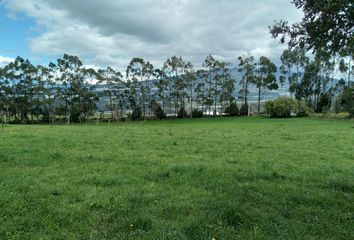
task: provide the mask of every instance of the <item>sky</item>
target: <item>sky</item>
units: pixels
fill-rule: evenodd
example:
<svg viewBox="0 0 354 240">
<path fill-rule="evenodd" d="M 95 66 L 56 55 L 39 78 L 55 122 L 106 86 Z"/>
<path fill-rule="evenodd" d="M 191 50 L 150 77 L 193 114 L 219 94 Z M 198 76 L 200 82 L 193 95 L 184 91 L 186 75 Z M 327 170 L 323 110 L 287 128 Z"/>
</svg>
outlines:
<svg viewBox="0 0 354 240">
<path fill-rule="evenodd" d="M 18 55 L 30 59 L 33 63 L 46 65 L 67 53 L 79 56 L 86 65 L 102 68 L 108 66 L 121 70 L 125 69 L 131 58 L 136 57 L 141 57 L 153 63 L 155 67 L 160 67 L 166 59 L 174 55 L 181 56 L 198 67 L 209 53 L 219 59 L 230 62 L 236 62 L 237 57 L 241 55 L 266 56 L 278 63 L 281 52 L 286 46 L 279 44 L 279 40 L 272 39 L 268 31 L 268 26 L 272 25 L 275 19 L 286 19 L 291 23 L 301 20 L 302 13 L 291 4 L 291 0 L 128 0 L 25 0 L 0 0 L 0 65 L 4 65 Z"/>
</svg>

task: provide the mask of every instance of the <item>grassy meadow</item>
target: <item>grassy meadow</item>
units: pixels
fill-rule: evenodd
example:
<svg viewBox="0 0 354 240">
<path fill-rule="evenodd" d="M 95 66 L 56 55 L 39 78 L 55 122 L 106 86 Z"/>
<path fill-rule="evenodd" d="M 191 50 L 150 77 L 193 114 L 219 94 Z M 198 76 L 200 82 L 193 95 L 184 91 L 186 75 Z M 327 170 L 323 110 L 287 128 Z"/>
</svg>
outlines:
<svg viewBox="0 0 354 240">
<path fill-rule="evenodd" d="M 270 119 L 259 117 L 232 118 L 154 121 L 136 123 L 67 125 L 7 125 L 0 134 L 0 239 L 202 239 L 349 239 L 354 239 L 354 121 L 319 119 Z"/>
</svg>

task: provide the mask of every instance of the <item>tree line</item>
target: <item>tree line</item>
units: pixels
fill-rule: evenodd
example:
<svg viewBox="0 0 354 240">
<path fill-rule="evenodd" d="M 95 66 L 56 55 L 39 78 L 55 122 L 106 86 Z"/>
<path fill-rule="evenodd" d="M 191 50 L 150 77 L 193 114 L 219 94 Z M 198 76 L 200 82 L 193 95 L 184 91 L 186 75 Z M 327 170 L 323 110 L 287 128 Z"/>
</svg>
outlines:
<svg viewBox="0 0 354 240">
<path fill-rule="evenodd" d="M 202 64 L 202 68 L 195 70 L 192 63 L 180 57 L 173 56 L 165 61 L 162 68 L 155 68 L 150 62 L 140 58 L 133 58 L 128 65 L 124 74 L 109 67 L 97 70 L 86 68 L 78 57 L 66 54 L 55 63 L 51 63 L 47 66 L 34 66 L 29 60 L 18 57 L 0 70 L 0 109 L 3 120 L 25 123 L 36 120 L 40 120 L 51 123 L 58 117 L 68 123 L 72 122 L 85 121 L 96 112 L 98 102 L 100 98 L 106 98 L 106 110 L 111 114 L 111 119 L 121 119 L 128 115 L 134 120 L 154 117 L 163 118 L 170 116 L 188 117 L 200 116 L 206 113 L 210 115 L 246 115 L 248 111 L 248 96 L 251 87 L 257 88 L 257 111 L 261 112 L 261 101 L 264 94 L 270 90 L 275 90 L 286 81 L 292 97 L 304 101 L 316 111 L 320 112 L 332 105 L 333 98 L 339 100 L 346 87 L 352 85 L 350 65 L 341 58 L 337 67 L 343 78 L 334 84 L 334 73 L 336 69 L 334 59 L 325 52 L 318 52 L 313 56 L 307 56 L 305 51 L 297 47 L 293 50 L 285 50 L 281 57 L 282 64 L 279 68 L 269 59 L 263 56 L 256 60 L 253 56 L 240 56 L 238 60 L 237 71 L 241 73 L 242 78 L 238 82 L 231 77 L 229 63 L 215 59 L 212 55 L 208 55 Z M 241 108 L 237 106 L 235 92 L 240 96 Z M 279 78 L 275 77 L 278 70 L 281 74 Z M 98 91 L 99 87 L 104 90 Z"/>
<path fill-rule="evenodd" d="M 137 57 L 130 61 L 125 72 L 120 72 L 111 67 L 97 70 L 85 67 L 79 57 L 66 54 L 47 66 L 35 66 L 29 60 L 18 57 L 12 62 L 0 68 L 0 109 L 1 121 L 24 123 L 34 121 L 41 121 L 52 123 L 58 118 L 66 123 L 86 121 L 96 113 L 99 100 L 106 99 L 106 109 L 113 121 L 128 117 L 134 120 L 151 118 L 182 117 L 199 117 L 203 115 L 246 115 L 249 111 L 249 95 L 251 87 L 257 89 L 257 113 L 261 112 L 261 100 L 266 92 L 278 89 L 282 85 L 287 84 L 291 98 L 302 101 L 316 112 L 328 111 L 333 108 L 336 112 L 344 110 L 354 114 L 353 59 L 353 22 L 350 18 L 351 1 L 326 1 L 320 4 L 313 0 L 293 0 L 295 6 L 303 10 L 305 16 L 302 22 L 290 25 L 282 19 L 269 28 L 272 37 L 279 38 L 282 43 L 288 43 L 288 48 L 281 55 L 281 65 L 277 66 L 268 58 L 262 55 L 258 60 L 252 56 L 241 56 L 237 58 L 236 68 L 242 79 L 234 79 L 231 75 L 232 64 L 208 55 L 197 70 L 191 62 L 176 56 L 167 59 L 161 68 L 156 68 L 147 60 Z"/>
</svg>

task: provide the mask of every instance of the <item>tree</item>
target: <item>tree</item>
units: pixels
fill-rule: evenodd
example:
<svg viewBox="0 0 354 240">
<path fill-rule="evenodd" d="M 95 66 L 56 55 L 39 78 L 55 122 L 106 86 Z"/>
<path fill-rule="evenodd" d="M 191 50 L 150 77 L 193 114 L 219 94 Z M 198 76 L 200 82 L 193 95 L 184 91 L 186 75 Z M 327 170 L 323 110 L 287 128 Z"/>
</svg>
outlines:
<svg viewBox="0 0 354 240">
<path fill-rule="evenodd" d="M 244 108 L 241 112 L 243 113 L 248 112 L 248 100 L 249 86 L 253 81 L 254 83 L 255 75 L 255 70 L 256 64 L 253 56 L 249 56 L 245 57 L 240 56 L 239 58 L 238 56 L 239 64 L 238 70 L 242 75 L 243 73 L 240 83 L 242 87 L 240 91 L 240 92 L 243 96 L 244 100 Z"/>
<path fill-rule="evenodd" d="M 342 103 L 344 110 L 348 111 L 351 118 L 354 118 L 354 84 L 350 85 L 352 86 L 345 86 L 343 93 L 342 99 Z"/>
<path fill-rule="evenodd" d="M 196 73 L 197 82 L 195 86 L 194 91 L 196 96 L 195 97 L 197 105 L 197 111 L 199 108 L 200 105 L 201 107 L 201 111 L 204 112 L 204 107 L 206 100 L 206 89 L 205 91 L 206 86 L 205 81 L 207 73 L 203 70 L 197 70 Z"/>
<path fill-rule="evenodd" d="M 186 65 L 185 73 L 184 77 L 186 85 L 186 86 L 188 89 L 189 93 L 188 95 L 190 107 L 190 117 L 193 118 L 192 114 L 193 110 L 193 101 L 194 97 L 193 92 L 194 94 L 194 89 L 196 82 L 196 76 L 193 66 L 189 61 Z"/>
<path fill-rule="evenodd" d="M 337 54 L 344 50 L 347 52 L 352 54 L 354 51 L 354 39 L 353 30 L 354 26 L 353 15 L 353 2 L 350 0 L 325 0 L 321 1 L 315 0 L 293 0 L 292 2 L 296 8 L 303 10 L 304 16 L 301 21 L 301 22 L 290 25 L 287 21 L 282 20 L 277 22 L 272 26 L 270 28 L 270 32 L 273 38 L 280 37 L 281 42 L 284 43 L 288 38 L 288 44 L 291 46 L 297 46 L 304 47 L 308 50 L 313 49 L 315 52 L 322 49 L 323 50 L 329 52 L 333 55 Z"/>
<path fill-rule="evenodd" d="M 37 79 L 39 80 L 38 93 L 38 99 L 42 99 L 38 107 L 41 109 L 41 112 L 43 116 L 44 121 L 50 123 L 48 124 L 53 124 L 55 120 L 55 105 L 56 99 L 55 90 L 56 86 L 54 76 L 55 72 L 54 71 L 55 68 L 53 63 L 50 63 L 48 67 L 40 66 L 37 67 L 38 72 L 37 73 Z"/>
<path fill-rule="evenodd" d="M 149 80 L 153 73 L 153 65 L 149 62 L 141 58 L 133 58 L 130 62 L 128 66 L 126 71 L 126 75 L 131 81 L 131 88 L 135 88 L 133 91 L 135 96 L 131 96 L 131 105 L 133 112 L 136 107 L 143 106 L 143 117 L 145 120 L 146 114 L 146 100 L 150 101 L 150 88 L 148 80 Z M 147 104 L 150 106 L 150 102 Z M 139 89 L 140 93 L 137 91 Z"/>
<path fill-rule="evenodd" d="M 204 76 L 207 77 L 206 81 L 208 84 L 207 93 L 207 97 L 205 103 L 208 107 L 209 116 L 210 116 L 211 108 L 215 100 L 214 95 L 215 90 L 213 87 L 213 81 L 216 71 L 218 63 L 216 59 L 211 55 L 209 54 L 206 58 L 203 63 L 203 67 L 205 68 L 208 74 Z"/>
<path fill-rule="evenodd" d="M 225 100 L 228 104 L 228 108 L 233 103 L 235 99 L 233 95 L 235 88 L 234 80 L 231 77 L 230 72 L 228 67 L 229 65 L 230 64 L 222 61 L 218 61 L 218 78 L 216 84 L 215 82 L 216 93 L 218 94 L 218 98 L 221 106 L 220 113 L 222 114 L 224 111 L 224 104 Z M 218 86 L 220 86 L 220 89 L 218 89 Z M 216 111 L 216 106 L 215 109 Z"/>
<path fill-rule="evenodd" d="M 290 50 L 292 49 L 286 49 L 288 50 L 284 50 L 282 54 L 280 59 L 282 63 L 282 64 L 280 67 L 280 71 L 282 75 L 280 81 L 283 83 L 286 77 L 288 82 L 289 87 L 289 91 L 292 98 L 292 96 L 296 87 L 296 82 L 292 73 L 292 70 L 296 61 L 296 57 L 295 59 L 294 52 Z"/>
<path fill-rule="evenodd" d="M 182 106 L 184 105 L 183 94 L 184 90 L 186 86 L 183 80 L 184 80 L 182 76 L 185 72 L 186 66 L 186 64 L 182 58 L 183 57 L 179 57 L 173 56 L 165 61 L 164 66 L 163 64 L 163 69 L 167 76 L 169 81 L 169 86 L 170 114 L 172 111 L 172 98 L 174 97 L 175 116 L 176 115 L 178 114 L 180 104 Z M 179 103 L 182 102 L 182 104 Z M 174 88 L 174 93 L 173 91 Z"/>
<path fill-rule="evenodd" d="M 164 113 L 165 110 L 165 105 L 166 97 L 165 93 L 168 89 L 167 90 L 168 84 L 167 77 L 165 71 L 161 69 L 155 69 L 153 75 L 157 78 L 157 82 L 155 82 L 155 86 L 157 87 L 158 91 L 157 96 L 158 94 L 158 98 L 162 104 L 162 109 Z"/>
<path fill-rule="evenodd" d="M 116 117 L 118 115 L 118 111 L 123 111 L 124 104 L 122 100 L 122 94 L 124 85 L 122 80 L 123 76 L 119 71 L 116 71 L 110 67 L 107 67 L 107 68 L 103 70 L 103 69 L 98 70 L 98 73 L 99 83 L 105 85 L 105 89 L 103 91 L 103 95 L 108 96 L 109 100 L 109 110 L 111 111 L 111 115 L 112 119 Z"/>
<path fill-rule="evenodd" d="M 37 72 L 37 68 L 31 64 L 29 60 L 17 57 L 14 62 L 10 63 L 4 67 L 2 73 L 4 81 L 4 85 L 3 90 L 7 97 L 7 107 L 13 117 L 14 116 L 16 122 L 20 122 L 25 123 L 29 121 L 28 115 L 31 114 L 33 117 L 33 112 L 34 100 L 38 84 L 38 80 L 36 78 Z"/>
<path fill-rule="evenodd" d="M 90 115 L 91 115 L 96 107 L 95 103 L 98 101 L 98 97 L 94 94 L 93 88 L 95 87 L 92 83 L 92 79 L 98 77 L 96 72 L 92 69 L 85 69 L 80 59 L 76 56 L 64 54 L 63 58 L 58 59 L 55 67 L 57 86 L 57 92 L 59 100 L 65 104 L 62 107 L 65 112 L 66 123 L 68 124 L 72 121 L 76 122 L 79 121 L 83 121 Z M 88 82 L 91 81 L 91 84 Z"/>
<path fill-rule="evenodd" d="M 263 94 L 266 90 L 275 90 L 279 88 L 275 74 L 277 72 L 277 68 L 275 64 L 270 60 L 267 58 L 263 56 L 261 56 L 257 64 L 255 72 L 254 83 L 256 86 L 258 90 L 258 114 L 260 111 L 260 104 L 261 98 Z"/>
</svg>

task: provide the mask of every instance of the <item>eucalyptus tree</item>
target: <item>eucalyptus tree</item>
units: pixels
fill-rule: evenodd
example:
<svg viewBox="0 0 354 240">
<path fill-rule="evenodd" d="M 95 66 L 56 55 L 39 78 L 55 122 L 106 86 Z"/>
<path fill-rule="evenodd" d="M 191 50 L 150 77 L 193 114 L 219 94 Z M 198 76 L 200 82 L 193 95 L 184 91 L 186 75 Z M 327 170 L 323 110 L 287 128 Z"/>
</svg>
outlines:
<svg viewBox="0 0 354 240">
<path fill-rule="evenodd" d="M 62 58 L 57 59 L 57 62 L 55 66 L 56 77 L 57 87 L 57 93 L 58 97 L 64 104 L 63 109 L 64 107 L 66 123 L 69 124 L 72 118 L 72 114 L 74 111 L 73 107 L 74 103 L 74 99 L 77 93 L 77 89 L 75 85 L 78 85 L 78 83 L 81 79 L 80 73 L 83 66 L 82 62 L 78 57 L 69 55 L 65 53 Z"/>
<path fill-rule="evenodd" d="M 196 71 L 196 74 L 197 82 L 194 89 L 194 91 L 196 96 L 195 97 L 197 106 L 197 110 L 199 110 L 199 106 L 201 106 L 201 110 L 203 113 L 205 109 L 204 108 L 206 100 L 206 86 L 205 79 L 207 79 L 207 75 L 208 73 L 204 70 L 200 69 Z"/>
<path fill-rule="evenodd" d="M 214 105 L 214 114 L 218 113 L 217 112 L 217 105 L 218 101 L 219 101 L 221 109 L 220 113 L 222 114 L 223 112 L 223 99 L 222 97 L 224 89 L 225 91 L 226 82 L 230 76 L 229 70 L 228 67 L 228 63 L 221 61 L 217 61 L 216 60 L 215 65 L 213 80 L 213 86 L 212 91 L 213 89 Z"/>
<path fill-rule="evenodd" d="M 314 91 L 314 110 L 318 112 L 322 112 L 324 106 L 325 107 L 330 108 L 331 104 L 331 93 L 332 89 L 329 86 L 330 79 L 335 67 L 330 53 L 324 50 L 318 50 L 314 57 L 314 62 L 317 66 L 319 70 L 318 72 L 318 76 L 316 79 Z"/>
<path fill-rule="evenodd" d="M 247 111 L 248 113 L 248 100 L 249 86 L 253 81 L 254 83 L 255 76 L 255 72 L 256 64 L 255 60 L 253 56 L 239 56 L 238 59 L 239 61 L 238 70 L 242 75 L 242 77 L 240 83 L 241 87 L 240 92 L 243 96 L 244 102 L 244 110 L 245 112 L 241 114 L 246 114 Z"/>
<path fill-rule="evenodd" d="M 185 66 L 185 71 L 184 75 L 183 75 L 187 91 L 189 92 L 187 94 L 188 96 L 190 108 L 190 117 L 192 118 L 193 105 L 194 95 L 193 96 L 194 90 L 194 86 L 195 88 L 197 78 L 196 75 L 195 71 L 191 62 L 187 62 Z"/>
<path fill-rule="evenodd" d="M 295 87 L 294 93 L 295 91 L 295 96 L 299 101 L 298 95 L 296 91 L 298 90 L 298 87 L 305 71 L 305 67 L 307 66 L 309 62 L 309 58 L 306 54 L 306 50 L 303 48 L 297 46 L 291 51 L 293 51 L 292 55 L 293 53 L 294 64 L 295 70 L 293 74 L 293 75 Z"/>
<path fill-rule="evenodd" d="M 131 106 L 133 110 L 138 110 L 135 108 L 140 108 L 142 105 L 143 111 L 143 116 L 145 119 L 146 113 L 146 97 L 149 102 L 150 100 L 150 83 L 146 80 L 149 80 L 153 73 L 153 65 L 149 62 L 141 58 L 133 58 L 130 62 L 127 68 L 126 73 L 127 78 L 132 81 L 130 83 L 130 88 L 136 88 L 134 91 L 135 96 L 131 96 Z M 147 104 L 150 106 L 150 103 Z M 140 90 L 140 95 L 139 93 Z"/>
<path fill-rule="evenodd" d="M 230 107 L 233 102 L 234 104 L 235 99 L 234 94 L 233 96 L 235 89 L 235 83 L 234 79 L 232 79 L 228 66 L 228 64 L 226 64 L 221 70 L 222 78 L 221 93 L 220 97 L 221 105 L 221 113 L 225 112 L 224 111 L 224 102 L 227 102 L 228 106 L 226 107 Z"/>
<path fill-rule="evenodd" d="M 55 92 L 56 86 L 55 79 L 55 68 L 53 63 L 50 63 L 48 67 L 41 66 L 41 65 L 37 66 L 37 78 L 39 82 L 37 99 L 40 100 L 40 104 L 41 112 L 43 116 L 43 120 L 49 123 L 49 124 L 53 124 L 55 120 L 55 106 L 56 96 Z"/>
<path fill-rule="evenodd" d="M 103 95 L 108 97 L 109 101 L 108 106 L 109 111 L 111 112 L 111 116 L 113 120 L 118 114 L 119 109 L 121 113 L 122 116 L 124 102 L 122 98 L 123 98 L 123 80 L 123 76 L 119 71 L 115 71 L 113 68 L 109 67 L 105 68 L 107 69 L 102 69 L 98 70 L 98 76 L 99 80 L 98 83 L 100 84 L 104 84 L 104 86 Z"/>
<path fill-rule="evenodd" d="M 338 69 L 344 82 L 346 82 L 346 85 L 349 86 L 351 85 L 353 73 L 354 71 L 354 63 L 353 65 L 354 58 L 354 54 L 353 52 L 353 56 L 349 57 L 351 56 L 347 57 L 346 55 L 341 55 L 341 59 L 340 60 Z"/>
<path fill-rule="evenodd" d="M 155 86 L 156 86 L 158 90 L 157 95 L 158 99 L 162 104 L 162 108 L 163 112 L 165 112 L 166 92 L 168 89 L 168 83 L 166 74 L 164 70 L 162 69 L 155 69 L 153 75 L 157 80 L 157 82 L 155 82 Z"/>
<path fill-rule="evenodd" d="M 83 67 L 81 70 L 81 75 L 82 79 L 77 86 L 78 88 L 78 93 L 79 93 L 76 98 L 77 102 L 77 108 L 79 111 L 79 119 L 81 122 L 86 120 L 89 116 L 93 115 L 95 110 L 97 109 L 97 105 L 95 104 L 99 101 L 99 96 L 96 94 L 98 74 L 93 68 L 87 68 Z"/>
<path fill-rule="evenodd" d="M 185 109 L 185 100 L 189 98 L 188 89 L 190 90 L 192 88 L 189 88 L 188 84 L 189 84 L 194 80 L 190 77 L 194 72 L 192 63 L 191 62 L 187 62 L 180 58 L 180 69 L 178 73 L 179 74 L 176 80 L 175 84 L 175 88 L 177 95 L 177 103 L 179 107 Z M 179 110 L 181 109 L 176 109 Z"/>
<path fill-rule="evenodd" d="M 181 90 L 185 89 L 184 88 L 184 84 L 182 76 L 184 72 L 185 66 L 186 63 L 183 61 L 182 57 L 178 57 L 174 56 L 170 58 L 169 58 L 165 61 L 163 65 L 163 69 L 165 72 L 168 78 L 169 82 L 169 101 L 170 108 L 169 110 L 171 114 L 172 110 L 172 100 L 174 96 L 174 102 L 175 112 L 176 116 L 179 109 L 179 105 Z"/>
<path fill-rule="evenodd" d="M 213 104 L 215 99 L 214 98 L 214 93 L 215 89 L 213 87 L 213 79 L 215 75 L 217 67 L 218 62 L 217 61 L 213 56 L 209 54 L 204 61 L 202 65 L 206 70 L 208 73 L 206 81 L 208 86 L 207 97 L 205 104 L 208 106 L 209 116 L 211 111 L 211 107 Z"/>
<path fill-rule="evenodd" d="M 3 69 L 2 73 L 4 81 L 4 92 L 7 99 L 7 106 L 9 110 L 11 115 L 15 117 L 15 121 L 26 122 L 29 120 L 28 115 L 33 113 L 33 104 L 36 92 L 38 81 L 36 78 L 36 74 L 37 70 L 35 66 L 32 65 L 28 59 L 24 59 L 18 56 L 14 61 L 6 65 Z"/>
<path fill-rule="evenodd" d="M 308 50 L 312 49 L 315 53 L 319 50 L 323 50 L 330 53 L 331 55 L 335 55 L 345 50 L 349 53 L 354 53 L 354 37 L 353 4 L 353 0 L 325 0 L 321 1 L 315 0 L 293 0 L 292 2 L 296 8 L 303 10 L 304 16 L 300 22 L 289 25 L 287 21 L 282 20 L 277 22 L 272 26 L 270 28 L 270 32 L 273 38 L 279 38 L 283 44 L 287 39 L 290 46 L 298 46 L 306 48 Z"/>
<path fill-rule="evenodd" d="M 65 118 L 68 125 L 71 121 L 83 121 L 95 110 L 98 98 L 93 90 L 94 90 L 95 85 L 92 84 L 92 80 L 98 77 L 96 72 L 92 69 L 85 69 L 80 59 L 76 56 L 64 54 L 63 58 L 59 58 L 53 68 L 56 73 L 57 89 L 58 98 L 64 103 Z"/>
<path fill-rule="evenodd" d="M 7 84 L 4 75 L 4 71 L 2 67 L 0 67 L 0 114 L 2 126 L 4 126 L 8 112 L 7 97 Z"/>
<path fill-rule="evenodd" d="M 316 82 L 318 82 L 319 74 L 319 68 L 318 64 L 314 61 L 312 60 L 305 66 L 304 71 L 303 77 L 302 77 L 300 82 L 298 82 L 297 86 L 296 95 L 296 99 L 300 100 L 304 99 L 309 105 L 313 105 L 312 98 L 316 86 Z"/>
<path fill-rule="evenodd" d="M 290 48 L 285 50 L 284 50 L 280 58 L 282 64 L 280 67 L 280 73 L 282 74 L 280 77 L 283 83 L 286 78 L 288 82 L 290 96 L 292 97 L 294 92 L 296 88 L 296 82 L 294 78 L 294 75 L 292 71 L 295 63 L 296 61 L 294 54 L 294 53 Z"/>
<path fill-rule="evenodd" d="M 261 56 L 258 62 L 257 63 L 255 71 L 254 83 L 258 90 L 258 102 L 257 106 L 258 114 L 260 111 L 260 104 L 261 98 L 264 93 L 269 90 L 275 90 L 279 88 L 275 74 L 277 72 L 277 68 L 275 64 L 269 59 L 267 57 Z"/>
</svg>

